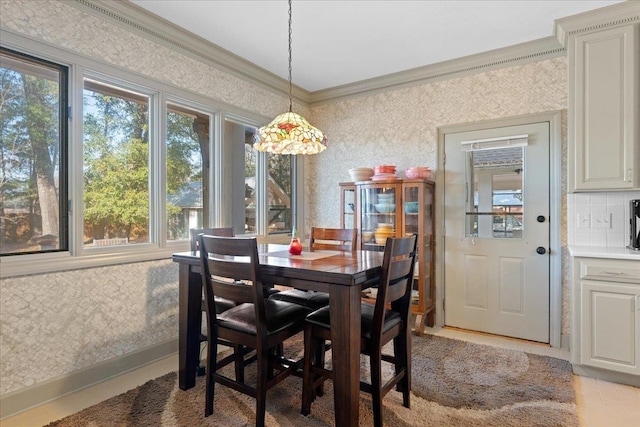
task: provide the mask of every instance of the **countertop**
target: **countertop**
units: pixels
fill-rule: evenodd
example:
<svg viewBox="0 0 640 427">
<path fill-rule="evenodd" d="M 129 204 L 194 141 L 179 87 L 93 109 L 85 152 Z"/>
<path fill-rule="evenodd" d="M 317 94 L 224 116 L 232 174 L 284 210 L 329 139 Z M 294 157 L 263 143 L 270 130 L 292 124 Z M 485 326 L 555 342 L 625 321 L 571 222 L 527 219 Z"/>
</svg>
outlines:
<svg viewBox="0 0 640 427">
<path fill-rule="evenodd" d="M 571 256 L 578 257 L 605 258 L 611 259 L 640 260 L 640 251 L 631 250 L 627 248 L 619 247 L 589 246 L 569 246 L 568 249 Z"/>
</svg>

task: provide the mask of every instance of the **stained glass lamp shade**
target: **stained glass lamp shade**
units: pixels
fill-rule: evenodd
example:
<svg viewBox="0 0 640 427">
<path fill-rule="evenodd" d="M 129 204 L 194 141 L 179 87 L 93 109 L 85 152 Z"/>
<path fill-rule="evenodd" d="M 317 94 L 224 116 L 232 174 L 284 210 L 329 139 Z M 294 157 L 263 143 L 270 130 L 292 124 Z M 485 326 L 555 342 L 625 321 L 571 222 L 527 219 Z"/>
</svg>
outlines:
<svg viewBox="0 0 640 427">
<path fill-rule="evenodd" d="M 270 123 L 258 129 L 255 138 L 254 147 L 260 151 L 264 151 L 276 154 L 316 154 L 322 152 L 327 147 L 327 138 L 321 131 L 313 126 L 303 117 L 290 111 L 279 115 Z"/>
</svg>

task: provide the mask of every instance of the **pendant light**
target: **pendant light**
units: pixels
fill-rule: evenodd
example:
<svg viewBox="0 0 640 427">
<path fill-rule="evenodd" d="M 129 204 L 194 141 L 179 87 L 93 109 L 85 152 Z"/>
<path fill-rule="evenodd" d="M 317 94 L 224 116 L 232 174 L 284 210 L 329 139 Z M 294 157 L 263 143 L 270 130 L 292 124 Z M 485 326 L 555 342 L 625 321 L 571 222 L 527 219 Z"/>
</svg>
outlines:
<svg viewBox="0 0 640 427">
<path fill-rule="evenodd" d="M 258 129 L 255 137 L 254 146 L 255 150 L 277 154 L 316 154 L 321 152 L 327 147 L 327 138 L 321 131 L 313 126 L 303 117 L 292 111 L 292 0 L 288 0 L 289 13 L 288 24 L 288 73 L 289 95 L 289 111 L 279 115 L 270 123 Z"/>
</svg>

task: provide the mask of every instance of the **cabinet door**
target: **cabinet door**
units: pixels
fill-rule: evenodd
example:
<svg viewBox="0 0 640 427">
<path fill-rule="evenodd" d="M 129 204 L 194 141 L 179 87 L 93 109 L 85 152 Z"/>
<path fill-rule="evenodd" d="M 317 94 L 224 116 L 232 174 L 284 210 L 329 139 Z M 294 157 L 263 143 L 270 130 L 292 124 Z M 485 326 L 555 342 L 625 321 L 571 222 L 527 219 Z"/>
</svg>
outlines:
<svg viewBox="0 0 640 427">
<path fill-rule="evenodd" d="M 425 181 L 415 180 L 410 180 L 403 183 L 403 235 L 416 234 L 418 251 L 416 264 L 414 270 L 414 286 L 412 296 L 412 308 L 414 313 L 424 314 L 432 310 L 434 306 L 433 250 L 432 244 L 433 234 L 433 228 L 432 213 L 434 208 L 433 203 L 433 184 Z M 428 325 L 432 326 L 431 320 Z"/>
<path fill-rule="evenodd" d="M 582 327 L 581 360 L 582 364 L 631 374 L 640 375 L 640 335 L 638 321 L 638 300 L 640 292 L 640 287 L 620 285 L 606 282 L 582 281 L 581 286 Z"/>
<path fill-rule="evenodd" d="M 340 189 L 340 204 L 341 208 L 340 227 L 343 228 L 357 228 L 356 221 L 357 204 L 356 195 L 356 186 L 352 183 L 339 183 Z"/>
<path fill-rule="evenodd" d="M 401 216 L 396 209 L 401 209 L 400 196 L 401 198 L 401 181 L 396 181 L 387 183 L 384 182 L 358 185 L 359 191 L 358 207 L 360 211 L 360 225 L 362 237 L 362 249 L 367 250 L 375 250 L 382 251 L 388 237 L 394 237 L 402 231 Z"/>
<path fill-rule="evenodd" d="M 568 162 L 570 191 L 630 189 L 638 187 L 637 143 L 638 139 L 637 106 L 638 75 L 637 26 L 629 25 L 577 36 L 569 46 L 570 70 L 570 114 Z"/>
</svg>

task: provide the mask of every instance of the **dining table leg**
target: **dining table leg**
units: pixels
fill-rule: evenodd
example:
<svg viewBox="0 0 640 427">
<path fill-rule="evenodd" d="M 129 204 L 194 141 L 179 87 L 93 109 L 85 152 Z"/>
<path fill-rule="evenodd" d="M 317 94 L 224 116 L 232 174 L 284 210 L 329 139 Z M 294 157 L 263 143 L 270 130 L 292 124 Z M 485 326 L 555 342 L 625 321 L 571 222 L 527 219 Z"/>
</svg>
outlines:
<svg viewBox="0 0 640 427">
<path fill-rule="evenodd" d="M 199 363 L 200 343 L 200 331 L 202 295 L 201 275 L 192 271 L 192 266 L 185 264 L 180 264 L 179 269 L 179 353 L 178 360 L 179 367 L 178 374 L 179 389 L 186 390 L 195 386 L 196 371 Z"/>
<path fill-rule="evenodd" d="M 335 423 L 337 427 L 348 427 L 357 426 L 359 421 L 360 348 L 361 316 L 361 286 L 357 285 L 349 286 L 332 286 L 330 290 L 330 310 L 331 328 L 333 379 L 334 383 Z"/>
</svg>

